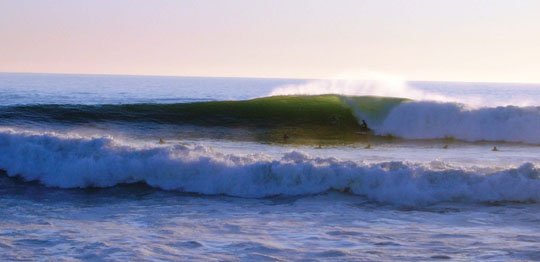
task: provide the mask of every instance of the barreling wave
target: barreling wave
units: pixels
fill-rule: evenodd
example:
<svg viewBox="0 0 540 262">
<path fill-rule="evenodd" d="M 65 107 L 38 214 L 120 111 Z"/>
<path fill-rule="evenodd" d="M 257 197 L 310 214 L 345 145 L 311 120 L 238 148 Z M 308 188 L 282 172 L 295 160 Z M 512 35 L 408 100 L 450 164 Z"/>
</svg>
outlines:
<svg viewBox="0 0 540 262">
<path fill-rule="evenodd" d="M 416 101 L 398 98 L 357 96 L 318 95 L 316 96 L 277 96 L 238 101 L 222 101 L 169 104 L 84 105 L 28 105 L 0 107 L 0 124 L 10 124 L 14 122 L 65 123 L 71 124 L 105 122 L 145 124 L 156 124 L 189 125 L 209 127 L 229 127 L 239 129 L 258 130 L 261 134 L 257 139 L 273 142 L 285 137 L 300 138 L 334 139 L 352 141 L 358 140 L 361 120 L 366 120 L 376 135 L 398 137 L 406 139 L 441 139 L 450 138 L 467 141 L 501 141 L 540 144 L 540 109 L 536 107 L 521 107 L 511 106 L 471 108 L 459 103 L 451 103 Z"/>
<path fill-rule="evenodd" d="M 391 108 L 405 100 L 397 98 L 365 97 L 352 97 L 333 95 L 322 95 L 318 96 L 277 96 L 238 101 L 220 101 L 168 104 L 131 104 L 109 105 L 31 105 L 9 106 L 0 107 L 0 120 L 22 120 L 48 122 L 80 123 L 106 121 L 137 122 L 147 122 L 165 124 L 183 124 L 268 127 L 288 125 L 301 126 L 325 126 L 336 125 L 347 128 L 354 128 L 358 127 L 355 110 L 367 116 L 371 115 L 373 119 L 380 119 L 382 115 L 387 114 Z"/>
<path fill-rule="evenodd" d="M 189 135 L 213 138 L 244 139 L 266 142 L 309 143 L 318 143 L 311 140 L 340 142 L 357 140 L 359 127 L 358 118 L 367 119 L 371 124 L 383 118 L 392 108 L 405 100 L 396 98 L 362 97 L 352 97 L 333 95 L 321 95 L 319 96 L 278 96 L 239 101 L 218 101 L 171 104 L 78 105 L 28 105 L 0 107 L 0 125 L 10 126 L 20 124 L 35 123 L 48 125 L 62 124 L 75 125 L 93 123 L 119 124 L 124 131 L 134 126 L 146 128 L 150 126 L 170 125 L 203 127 L 205 131 L 189 133 Z M 225 126 L 226 130 L 220 129 Z M 285 141 L 284 137 L 290 138 Z"/>
<path fill-rule="evenodd" d="M 377 202 L 409 206 L 432 204 L 442 202 L 492 202 L 507 201 L 540 202 L 540 168 L 531 163 L 526 163 L 516 168 L 486 171 L 451 167 L 441 163 L 426 165 L 404 162 L 385 162 L 374 164 L 367 164 L 360 161 L 344 161 L 334 158 L 312 157 L 302 152 L 294 151 L 283 155 L 281 159 L 273 159 L 267 156 L 258 154 L 243 156 L 219 153 L 203 146 L 187 146 L 139 147 L 127 145 L 106 137 L 87 138 L 83 137 L 10 131 L 1 131 L 0 136 L 0 168 L 6 171 L 9 176 L 18 176 L 30 181 L 38 181 L 46 186 L 64 188 L 110 187 L 123 183 L 143 183 L 162 189 L 213 195 L 218 194 L 251 198 L 261 198 L 273 196 L 297 196 L 319 194 L 334 190 L 360 195 Z"/>
</svg>

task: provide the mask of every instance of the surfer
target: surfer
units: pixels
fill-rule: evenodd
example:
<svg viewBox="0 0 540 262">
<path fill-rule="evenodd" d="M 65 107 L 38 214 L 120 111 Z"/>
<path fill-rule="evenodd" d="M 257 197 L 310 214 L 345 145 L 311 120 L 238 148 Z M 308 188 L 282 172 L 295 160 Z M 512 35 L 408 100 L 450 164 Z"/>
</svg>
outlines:
<svg viewBox="0 0 540 262">
<path fill-rule="evenodd" d="M 364 130 L 369 130 L 367 123 L 366 124 L 365 120 L 362 120 L 362 123 L 361 128 Z"/>
</svg>

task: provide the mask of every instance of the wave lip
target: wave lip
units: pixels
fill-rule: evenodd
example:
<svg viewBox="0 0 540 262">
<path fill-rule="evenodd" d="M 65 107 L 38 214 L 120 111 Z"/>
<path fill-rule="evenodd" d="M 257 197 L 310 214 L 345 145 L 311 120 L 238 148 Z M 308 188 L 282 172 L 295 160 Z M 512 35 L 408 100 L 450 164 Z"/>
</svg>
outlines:
<svg viewBox="0 0 540 262">
<path fill-rule="evenodd" d="M 336 190 L 364 196 L 371 200 L 388 204 L 412 206 L 451 201 L 464 202 L 507 201 L 540 202 L 540 168 L 531 163 L 525 163 L 517 168 L 487 172 L 449 167 L 443 164 L 427 165 L 405 162 L 385 162 L 374 164 L 365 164 L 361 161 L 344 161 L 334 158 L 312 157 L 296 150 L 286 154 L 279 160 L 260 154 L 244 156 L 220 153 L 201 146 L 138 147 L 120 144 L 111 138 L 101 137 L 95 138 L 73 137 L 51 134 L 42 134 L 7 131 L 1 131 L 0 136 L 0 168 L 6 171 L 9 176 L 19 176 L 27 180 L 38 181 L 47 186 L 65 188 L 108 187 L 123 183 L 143 182 L 151 186 L 169 190 L 213 195 L 222 194 L 239 197 L 260 198 L 280 195 L 285 196 L 311 195 Z"/>
</svg>

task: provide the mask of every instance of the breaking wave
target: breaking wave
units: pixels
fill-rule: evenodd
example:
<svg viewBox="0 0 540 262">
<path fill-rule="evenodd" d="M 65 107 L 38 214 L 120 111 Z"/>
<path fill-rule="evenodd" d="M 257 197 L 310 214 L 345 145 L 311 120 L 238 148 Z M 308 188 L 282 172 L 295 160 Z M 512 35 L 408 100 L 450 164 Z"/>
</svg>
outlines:
<svg viewBox="0 0 540 262">
<path fill-rule="evenodd" d="M 468 141 L 496 141 L 519 142 L 534 144 L 540 144 L 540 109 L 536 107 L 524 107 L 510 106 L 498 107 L 470 108 L 463 104 L 451 103 L 423 102 L 410 102 L 401 104 L 394 108 L 388 116 L 384 119 L 383 124 L 376 129 L 378 134 L 388 134 L 409 139 L 427 139 L 450 138 Z"/>
<path fill-rule="evenodd" d="M 388 97 L 324 95 L 315 96 L 278 96 L 239 101 L 224 101 L 169 104 L 84 105 L 32 105 L 0 107 L 0 125 L 8 126 L 14 123 L 65 123 L 72 124 L 108 122 L 148 125 L 170 124 L 175 125 L 191 125 L 209 127 L 229 127 L 243 129 L 256 129 L 277 139 L 284 133 L 294 132 L 301 137 L 307 137 L 349 139 L 355 136 L 360 127 L 359 122 L 366 120 L 377 135 L 398 137 L 408 139 L 437 139 L 452 138 L 467 141 L 501 141 L 540 144 L 540 108 L 508 106 L 472 108 L 461 103 L 417 101 Z"/>
<path fill-rule="evenodd" d="M 540 168 L 531 163 L 525 163 L 519 167 L 502 170 L 463 169 L 440 163 L 423 164 L 404 162 L 386 162 L 367 164 L 361 161 L 345 161 L 334 158 L 313 157 L 298 151 L 293 151 L 284 155 L 278 160 L 259 153 L 245 156 L 215 152 L 210 148 L 199 146 L 186 146 L 182 145 L 147 147 L 124 144 L 109 137 L 86 137 L 12 131 L 0 131 L 0 168 L 6 171 L 9 176 L 18 176 L 30 181 L 38 181 L 46 186 L 64 188 L 111 187 L 121 183 L 131 183 L 142 182 L 161 189 L 204 194 L 222 194 L 241 197 L 256 198 L 275 196 L 296 196 L 318 194 L 334 190 L 360 195 L 377 202 L 408 206 L 432 204 L 442 202 L 540 201 Z"/>
</svg>

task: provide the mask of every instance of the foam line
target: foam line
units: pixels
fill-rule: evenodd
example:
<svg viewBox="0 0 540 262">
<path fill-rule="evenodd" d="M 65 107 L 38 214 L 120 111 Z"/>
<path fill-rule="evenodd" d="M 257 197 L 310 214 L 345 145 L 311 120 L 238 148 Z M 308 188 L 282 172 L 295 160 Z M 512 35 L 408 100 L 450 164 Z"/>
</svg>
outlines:
<svg viewBox="0 0 540 262">
<path fill-rule="evenodd" d="M 27 180 L 38 181 L 47 186 L 65 188 L 111 187 L 121 183 L 143 182 L 162 189 L 205 194 L 222 194 L 241 197 L 258 198 L 280 195 L 291 196 L 318 194 L 332 190 L 345 191 L 364 196 L 370 200 L 397 205 L 423 205 L 447 201 L 472 202 L 495 201 L 540 201 L 540 168 L 530 163 L 525 163 L 519 167 L 485 173 L 480 170 L 469 170 L 404 162 L 385 162 L 374 164 L 366 164 L 361 161 L 344 161 L 334 158 L 313 157 L 298 151 L 293 151 L 276 160 L 261 154 L 244 156 L 219 153 L 202 146 L 187 147 L 183 145 L 147 147 L 124 145 L 111 138 L 103 137 L 88 138 L 55 134 L 42 134 L 5 130 L 0 132 L 0 168 L 6 171 L 9 176 L 20 176 Z"/>
</svg>

